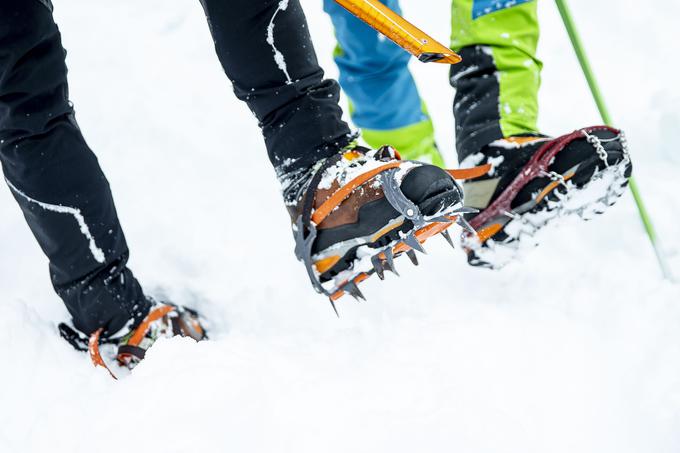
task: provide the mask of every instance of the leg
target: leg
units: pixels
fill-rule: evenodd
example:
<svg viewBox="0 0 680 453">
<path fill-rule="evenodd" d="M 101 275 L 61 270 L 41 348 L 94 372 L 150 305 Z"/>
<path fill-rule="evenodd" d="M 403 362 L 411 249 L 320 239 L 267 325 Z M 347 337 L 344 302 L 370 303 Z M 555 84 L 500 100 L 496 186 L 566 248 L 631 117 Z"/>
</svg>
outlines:
<svg viewBox="0 0 680 453">
<path fill-rule="evenodd" d="M 498 2 L 487 0 L 454 0 L 452 8 L 452 48 L 460 52 L 464 59 L 462 63 L 451 67 L 451 83 L 457 91 L 454 106 L 459 162 L 488 144 L 503 137 L 537 133 L 538 95 L 542 62 L 535 56 L 540 31 L 536 12 L 537 2 L 533 0 L 523 0 L 512 2 L 514 6 L 508 7 Z"/>
<path fill-rule="evenodd" d="M 50 260 L 50 273 L 54 287 L 73 317 L 75 327 L 88 334 L 101 327 L 111 334 L 119 330 L 132 318 L 138 319 L 145 315 L 146 303 L 140 287 L 126 266 L 128 251 L 124 236 L 118 221 L 108 184 L 93 153 L 87 146 L 75 121 L 72 107 L 68 99 L 65 58 L 58 29 L 53 20 L 49 0 L 4 0 L 0 5 L 0 158 L 6 180 L 40 246 Z"/>
<path fill-rule="evenodd" d="M 323 70 L 319 67 L 308 31 L 304 14 L 298 0 L 201 0 L 210 25 L 218 56 L 227 75 L 233 83 L 236 96 L 247 104 L 260 122 L 270 159 L 286 189 L 296 178 L 296 173 L 310 168 L 321 159 L 331 156 L 354 140 L 348 125 L 341 120 L 342 111 L 338 104 L 339 88 L 335 81 L 323 79 Z"/>
<path fill-rule="evenodd" d="M 457 146 L 462 167 L 478 165 L 482 175 L 464 183 L 467 205 L 481 211 L 469 220 L 476 233 L 466 244 L 469 260 L 472 265 L 500 268 L 515 258 L 520 250 L 530 248 L 521 244 L 535 244 L 531 237 L 557 219 L 573 215 L 588 219 L 612 206 L 624 191 L 632 168 L 625 141 L 621 132 L 615 129 L 599 126 L 587 128 L 554 139 L 538 134 L 537 124 L 541 63 L 536 56 L 539 33 L 536 0 L 524 0 L 504 3 L 488 0 L 453 0 L 453 47 L 461 52 L 465 62 L 452 68 L 451 82 L 457 89 L 454 111 L 457 125 Z"/>
<path fill-rule="evenodd" d="M 351 101 L 351 115 L 355 124 L 361 128 L 363 137 L 371 146 L 376 147 L 389 143 L 399 150 L 406 159 L 428 161 L 443 167 L 443 162 L 435 143 L 433 126 L 425 105 L 420 96 L 408 66 L 410 55 L 365 24 L 332 0 L 324 0 L 324 9 L 330 15 L 334 25 L 338 44 L 335 54 L 335 60 L 340 70 L 339 82 Z M 400 11 L 398 0 L 383 0 L 384 4 L 396 11 Z"/>
<path fill-rule="evenodd" d="M 271 159 L 283 183 L 285 196 L 293 222 L 296 256 L 304 263 L 311 281 L 317 291 L 337 300 L 345 292 L 361 297 L 356 284 L 366 278 L 365 267 L 373 263 L 377 273 L 390 265 L 378 262 L 384 259 L 391 263 L 397 255 L 404 253 L 407 241 L 417 249 L 438 227 L 441 232 L 451 224 L 450 217 L 462 204 L 460 188 L 445 171 L 435 166 L 409 162 L 404 168 L 391 147 L 373 150 L 355 146 L 348 126 L 341 121 L 341 110 L 338 104 L 339 87 L 335 81 L 323 81 L 307 29 L 306 21 L 298 0 L 202 0 L 220 59 L 238 97 L 247 103 L 260 121 Z"/>
</svg>

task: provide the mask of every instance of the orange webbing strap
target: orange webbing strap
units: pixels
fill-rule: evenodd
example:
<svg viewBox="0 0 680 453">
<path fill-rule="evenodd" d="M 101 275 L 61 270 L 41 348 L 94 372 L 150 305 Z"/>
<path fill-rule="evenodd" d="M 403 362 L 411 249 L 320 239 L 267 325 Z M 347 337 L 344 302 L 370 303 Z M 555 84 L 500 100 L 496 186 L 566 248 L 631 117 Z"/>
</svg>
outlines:
<svg viewBox="0 0 680 453">
<path fill-rule="evenodd" d="M 141 342 L 146 334 L 150 326 L 150 324 L 166 315 L 175 309 L 173 306 L 167 305 L 163 305 L 151 311 L 134 332 L 126 344 L 133 346 L 138 346 Z"/>
<path fill-rule="evenodd" d="M 403 162 L 396 161 L 381 166 L 360 175 L 338 190 L 317 209 L 313 213 L 311 220 L 317 225 L 321 223 L 330 215 L 332 211 L 342 203 L 345 199 L 349 197 L 354 190 L 367 182 L 379 174 L 390 169 L 399 167 Z"/>
<path fill-rule="evenodd" d="M 104 329 L 100 328 L 89 337 L 88 346 L 88 350 L 91 360 L 95 366 L 100 366 L 106 369 L 113 378 L 117 380 L 117 378 L 109 368 L 104 361 L 101 355 L 99 348 L 99 343 L 101 335 Z"/>
<path fill-rule="evenodd" d="M 174 310 L 174 306 L 164 305 L 151 311 L 134 332 L 127 344 L 131 346 L 138 346 L 148 331 L 150 324 Z M 88 346 L 88 350 L 91 360 L 95 366 L 100 366 L 106 369 L 113 378 L 117 378 L 102 358 L 99 346 L 101 335 L 105 328 L 100 328 L 89 337 Z"/>
<path fill-rule="evenodd" d="M 466 169 L 446 170 L 454 179 L 459 180 L 464 180 L 477 178 L 483 176 L 491 171 L 493 165 L 489 164 L 480 166 Z"/>
</svg>

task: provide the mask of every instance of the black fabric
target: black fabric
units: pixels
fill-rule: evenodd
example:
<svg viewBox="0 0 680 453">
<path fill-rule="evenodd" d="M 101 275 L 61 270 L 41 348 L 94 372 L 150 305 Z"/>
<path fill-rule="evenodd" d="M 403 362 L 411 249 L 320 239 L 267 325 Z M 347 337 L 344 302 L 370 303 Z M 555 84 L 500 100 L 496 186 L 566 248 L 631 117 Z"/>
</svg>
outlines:
<svg viewBox="0 0 680 453">
<path fill-rule="evenodd" d="M 55 289 L 64 301 L 78 329 L 88 334 L 101 327 L 109 334 L 121 329 L 135 312 L 144 311 L 146 301 L 139 285 L 125 265 L 128 251 L 124 235 L 119 223 L 108 183 L 100 168 L 96 158 L 85 142 L 75 120 L 72 107 L 68 100 L 67 71 L 59 32 L 46 5 L 36 0 L 1 0 L 0 5 L 0 159 L 5 177 L 32 231 L 50 262 L 50 275 Z"/>
<path fill-rule="evenodd" d="M 142 348 L 137 346 L 127 345 L 121 345 L 118 349 L 118 355 L 124 355 L 124 354 L 132 356 L 139 360 L 143 360 L 145 358 L 146 350 Z"/>
<path fill-rule="evenodd" d="M 72 315 L 74 327 L 88 334 L 101 327 L 105 328 L 104 336 L 113 334 L 131 319 L 142 319 L 150 305 L 133 275 L 127 267 L 128 248 L 117 215 L 108 183 L 94 155 L 86 143 L 76 123 L 72 106 L 69 101 L 64 49 L 47 0 L 0 0 L 0 159 L 6 180 L 40 246 L 49 259 L 52 283 Z M 322 158 L 332 155 L 351 140 L 349 127 L 340 119 L 342 112 L 338 105 L 339 87 L 334 81 L 325 81 L 316 60 L 303 13 L 297 0 L 290 0 L 285 10 L 277 11 L 279 0 L 203 0 L 220 60 L 233 85 L 237 96 L 248 104 L 260 122 L 270 158 L 280 176 L 306 168 Z M 276 65 L 273 47 L 267 42 L 268 28 L 275 14 L 274 44 L 286 60 L 290 78 Z"/>
<path fill-rule="evenodd" d="M 209 22 L 218 56 L 227 75 L 231 80 L 237 97 L 246 102 L 260 123 L 270 159 L 280 177 L 310 167 L 320 159 L 331 156 L 353 140 L 349 127 L 341 119 L 342 111 L 338 104 L 340 89 L 336 81 L 323 79 L 324 73 L 318 64 L 304 14 L 298 0 L 288 0 L 286 10 L 279 10 L 281 0 L 201 0 Z M 278 50 L 285 61 L 288 75 L 276 64 L 274 48 Z M 274 47 L 267 41 L 270 23 L 273 24 Z"/>
<path fill-rule="evenodd" d="M 456 122 L 457 147 L 459 162 L 468 156 L 480 151 L 483 147 L 496 140 L 503 138 L 503 134 L 500 126 L 500 113 L 499 108 L 500 86 L 497 77 L 497 70 L 492 56 L 481 46 L 464 47 L 460 52 L 464 61 L 451 67 L 450 76 L 450 83 L 456 90 L 453 109 Z"/>
<path fill-rule="evenodd" d="M 57 326 L 61 337 L 69 343 L 72 347 L 78 351 L 83 352 L 88 352 L 88 338 L 65 323 L 61 323 Z"/>
</svg>

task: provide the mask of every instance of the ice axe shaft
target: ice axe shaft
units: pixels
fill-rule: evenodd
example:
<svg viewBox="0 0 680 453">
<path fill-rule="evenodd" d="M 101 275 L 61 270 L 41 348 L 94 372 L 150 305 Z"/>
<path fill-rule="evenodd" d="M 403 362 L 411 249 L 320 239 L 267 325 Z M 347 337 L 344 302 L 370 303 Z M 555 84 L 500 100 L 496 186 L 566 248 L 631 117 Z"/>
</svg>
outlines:
<svg viewBox="0 0 680 453">
<path fill-rule="evenodd" d="M 608 110 L 603 96 L 587 55 L 570 10 L 567 4 L 566 0 L 556 0 L 557 6 L 576 54 L 589 86 L 593 97 L 603 120 L 605 124 L 613 127 L 613 122 Z M 645 205 L 635 179 L 631 177 L 630 182 L 630 188 L 639 212 L 642 222 L 653 247 L 656 256 L 664 276 L 668 280 L 673 281 L 673 276 L 664 254 L 652 220 Z"/>
<path fill-rule="evenodd" d="M 336 2 L 370 26 L 378 31 L 423 62 L 434 62 L 448 64 L 457 64 L 462 60 L 460 56 L 406 20 L 398 14 L 377 0 L 336 0 Z"/>
</svg>

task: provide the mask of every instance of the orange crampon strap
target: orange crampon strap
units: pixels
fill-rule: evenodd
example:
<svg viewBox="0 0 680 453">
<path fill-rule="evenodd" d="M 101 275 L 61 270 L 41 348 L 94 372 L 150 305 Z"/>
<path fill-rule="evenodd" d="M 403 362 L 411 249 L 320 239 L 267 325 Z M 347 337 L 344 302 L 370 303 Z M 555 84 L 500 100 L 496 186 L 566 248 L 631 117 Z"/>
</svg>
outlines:
<svg viewBox="0 0 680 453">
<path fill-rule="evenodd" d="M 465 180 L 477 178 L 485 175 L 489 173 L 492 168 L 492 164 L 486 164 L 481 166 L 465 169 L 458 169 L 446 170 L 454 179 L 459 180 Z"/>
<path fill-rule="evenodd" d="M 361 156 L 360 152 L 350 151 L 329 158 L 317 169 L 308 186 L 305 195 L 301 198 L 302 207 L 293 227 L 296 244 L 295 252 L 298 259 L 304 264 L 311 282 L 318 293 L 328 295 L 335 310 L 335 301 L 347 293 L 358 299 L 364 299 L 357 285 L 374 273 L 383 278 L 384 270 L 394 270 L 393 258 L 404 253 L 417 265 L 416 252 L 425 253 L 421 244 L 435 234 L 442 234 L 453 247 L 453 242 L 446 230 L 454 223 L 464 222 L 462 215 L 471 211 L 457 204 L 432 216 L 424 216 L 418 206 L 406 197 L 401 191 L 398 170 L 402 163 L 396 151 L 390 147 L 383 147 L 379 151 L 389 151 L 389 157 L 399 159 L 386 162 L 361 174 L 339 188 L 323 202 L 319 208 L 314 209 L 315 194 L 324 173 L 341 159 L 354 160 Z M 312 249 L 317 233 L 317 227 L 357 189 L 375 178 L 381 178 L 380 183 L 386 199 L 403 218 L 413 223 L 413 230 L 400 236 L 401 240 L 371 258 L 373 270 L 356 274 L 331 290 L 325 288 L 319 278 L 319 273 L 329 271 L 338 261 L 340 256 L 330 256 L 316 262 L 312 261 Z M 484 175 L 490 171 L 492 165 L 486 165 L 471 169 L 446 172 L 452 179 L 473 178 Z M 395 225 L 391 224 L 379 231 L 384 232 L 387 228 L 394 229 Z"/>
<path fill-rule="evenodd" d="M 95 367 L 99 366 L 105 368 L 111 376 L 112 378 L 117 380 L 117 378 L 107 365 L 103 359 L 99 348 L 100 338 L 102 333 L 104 329 L 102 327 L 96 331 L 89 337 L 88 346 L 88 352 L 93 363 Z"/>
<path fill-rule="evenodd" d="M 139 346 L 144 337 L 149 329 L 150 325 L 154 322 L 173 311 L 175 307 L 168 305 L 163 305 L 151 311 L 133 333 L 133 334 L 127 342 L 128 345 L 135 346 Z"/>
<path fill-rule="evenodd" d="M 331 213 L 336 208 L 346 199 L 350 196 L 353 191 L 384 171 L 399 167 L 402 162 L 397 161 L 386 164 L 364 173 L 358 176 L 339 189 L 318 208 L 314 212 L 311 219 L 314 223 L 318 225 L 324 221 Z"/>
<path fill-rule="evenodd" d="M 162 305 L 149 313 L 135 330 L 126 344 L 133 347 L 138 347 L 153 322 L 154 322 L 173 311 L 175 307 L 168 305 Z M 95 367 L 104 367 L 114 379 L 118 379 L 103 359 L 99 347 L 104 328 L 100 328 L 89 337 L 88 346 L 88 352 Z"/>
</svg>

